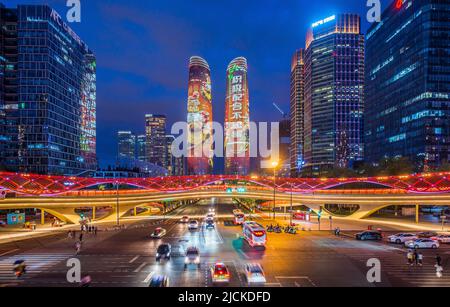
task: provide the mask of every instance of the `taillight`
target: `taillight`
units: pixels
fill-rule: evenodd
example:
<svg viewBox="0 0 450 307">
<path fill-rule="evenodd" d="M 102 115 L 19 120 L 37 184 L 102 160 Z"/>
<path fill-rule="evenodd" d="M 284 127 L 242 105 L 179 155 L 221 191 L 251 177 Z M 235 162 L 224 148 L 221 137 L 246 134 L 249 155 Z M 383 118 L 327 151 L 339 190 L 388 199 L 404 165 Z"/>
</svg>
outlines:
<svg viewBox="0 0 450 307">
<path fill-rule="evenodd" d="M 257 237 L 260 237 L 264 235 L 266 233 L 262 231 L 256 231 L 255 233 L 254 231 L 254 235 Z"/>
</svg>

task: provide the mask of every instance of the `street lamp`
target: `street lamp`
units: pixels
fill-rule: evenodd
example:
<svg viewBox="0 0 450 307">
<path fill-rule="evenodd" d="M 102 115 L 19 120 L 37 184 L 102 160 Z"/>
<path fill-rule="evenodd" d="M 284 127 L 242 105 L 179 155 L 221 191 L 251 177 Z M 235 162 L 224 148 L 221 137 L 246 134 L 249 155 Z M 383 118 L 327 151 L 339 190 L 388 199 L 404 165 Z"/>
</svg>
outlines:
<svg viewBox="0 0 450 307">
<path fill-rule="evenodd" d="M 276 217 L 275 207 L 276 203 L 276 168 L 278 167 L 279 163 L 278 161 L 272 161 L 271 166 L 272 164 L 273 170 L 273 179 L 274 179 L 273 183 L 274 187 L 273 202 L 273 218 L 275 221 Z"/>
<path fill-rule="evenodd" d="M 120 182 L 116 181 L 116 212 L 117 226 L 120 226 L 120 222 L 119 205 L 119 183 Z"/>
<path fill-rule="evenodd" d="M 293 223 L 293 185 L 291 182 L 290 189 L 291 187 L 290 195 L 291 193 L 290 198 L 290 225 L 294 224 Z"/>
</svg>

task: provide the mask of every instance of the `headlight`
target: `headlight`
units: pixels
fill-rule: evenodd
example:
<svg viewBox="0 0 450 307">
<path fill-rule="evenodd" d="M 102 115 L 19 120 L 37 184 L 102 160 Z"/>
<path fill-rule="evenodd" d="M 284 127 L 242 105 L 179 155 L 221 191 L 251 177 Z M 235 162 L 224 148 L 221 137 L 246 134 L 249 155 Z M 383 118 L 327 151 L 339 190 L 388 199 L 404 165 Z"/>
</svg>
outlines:
<svg viewBox="0 0 450 307">
<path fill-rule="evenodd" d="M 196 260 L 196 262 L 200 262 L 200 257 L 197 257 Z"/>
<path fill-rule="evenodd" d="M 189 262 L 189 258 L 187 257 L 185 257 L 185 263 L 188 263 Z"/>
<path fill-rule="evenodd" d="M 161 255 L 158 253 L 157 252 L 156 257 L 159 257 Z"/>
</svg>

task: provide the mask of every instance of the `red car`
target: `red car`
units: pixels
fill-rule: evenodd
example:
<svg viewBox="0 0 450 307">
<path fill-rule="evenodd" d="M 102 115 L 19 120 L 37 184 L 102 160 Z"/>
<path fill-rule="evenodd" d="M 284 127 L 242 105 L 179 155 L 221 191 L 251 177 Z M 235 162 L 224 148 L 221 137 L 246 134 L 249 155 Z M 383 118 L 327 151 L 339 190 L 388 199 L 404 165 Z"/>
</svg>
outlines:
<svg viewBox="0 0 450 307">
<path fill-rule="evenodd" d="M 230 275 L 229 271 L 227 267 L 224 263 L 216 263 L 211 269 L 211 273 L 212 281 L 214 284 L 219 283 L 229 283 L 230 279 Z"/>
</svg>

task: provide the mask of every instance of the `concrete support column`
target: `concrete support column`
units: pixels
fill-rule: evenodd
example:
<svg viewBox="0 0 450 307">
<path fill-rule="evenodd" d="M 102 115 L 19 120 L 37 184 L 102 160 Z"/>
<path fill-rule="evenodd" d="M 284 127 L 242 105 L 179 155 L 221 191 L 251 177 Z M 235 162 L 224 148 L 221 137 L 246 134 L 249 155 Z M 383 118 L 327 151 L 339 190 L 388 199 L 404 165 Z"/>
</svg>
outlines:
<svg viewBox="0 0 450 307">
<path fill-rule="evenodd" d="M 97 207 L 93 206 L 92 211 L 92 220 L 94 221 L 96 218 L 96 208 Z"/>
<path fill-rule="evenodd" d="M 134 216 L 137 216 L 137 207 L 134 207 L 134 211 L 132 212 L 134 212 Z"/>
<path fill-rule="evenodd" d="M 41 209 L 41 225 L 44 225 L 45 223 L 45 210 L 43 209 Z"/>
<path fill-rule="evenodd" d="M 415 220 L 416 224 L 419 224 L 419 215 L 420 211 L 419 204 L 416 204 L 415 216 Z"/>
</svg>

